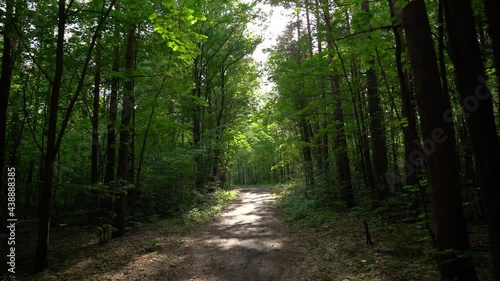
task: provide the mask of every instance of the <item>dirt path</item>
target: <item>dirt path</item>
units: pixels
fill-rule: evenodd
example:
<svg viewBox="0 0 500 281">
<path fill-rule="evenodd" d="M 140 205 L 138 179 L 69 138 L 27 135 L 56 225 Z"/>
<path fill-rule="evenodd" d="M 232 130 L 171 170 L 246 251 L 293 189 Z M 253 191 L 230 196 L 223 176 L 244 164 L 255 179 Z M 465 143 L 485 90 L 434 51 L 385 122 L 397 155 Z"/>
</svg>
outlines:
<svg viewBox="0 0 500 281">
<path fill-rule="evenodd" d="M 302 280 L 299 269 L 304 255 L 299 246 L 287 236 L 285 228 L 276 218 L 274 199 L 269 189 L 259 188 L 246 188 L 239 191 L 240 195 L 238 199 L 230 205 L 221 217 L 200 228 L 200 230 L 183 241 L 184 246 L 178 254 L 178 261 L 165 270 L 164 275 L 165 280 L 213 280 L 221 281 L 228 280 L 234 281 L 243 280 L 247 281 L 256 280 L 262 281 L 269 280 Z"/>
</svg>

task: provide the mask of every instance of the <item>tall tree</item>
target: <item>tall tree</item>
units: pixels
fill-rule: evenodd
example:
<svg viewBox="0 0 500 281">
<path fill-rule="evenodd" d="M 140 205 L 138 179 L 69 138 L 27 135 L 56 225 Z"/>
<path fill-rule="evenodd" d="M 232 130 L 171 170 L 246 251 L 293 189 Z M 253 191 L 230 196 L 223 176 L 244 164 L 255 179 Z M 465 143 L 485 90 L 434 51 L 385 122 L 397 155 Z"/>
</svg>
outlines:
<svg viewBox="0 0 500 281">
<path fill-rule="evenodd" d="M 500 280 L 500 225 L 496 222 L 500 221 L 500 208 L 498 204 L 500 197 L 500 174 L 497 169 L 500 165 L 500 141 L 497 134 L 493 109 L 492 95 L 486 84 L 484 68 L 482 64 L 481 55 L 477 39 L 474 23 L 473 13 L 470 1 L 466 0 L 446 1 L 446 19 L 448 34 L 449 46 L 457 80 L 458 89 L 460 93 L 476 161 L 480 179 L 479 184 L 481 188 L 489 232 L 495 280 Z"/>
<path fill-rule="evenodd" d="M 494 61 L 496 70 L 495 74 L 497 79 L 497 91 L 499 104 L 498 109 L 500 112 L 500 18 L 499 18 L 495 8 L 495 0 L 483 0 L 487 19 L 488 28 L 488 32 L 491 39 L 493 54 Z"/>
<path fill-rule="evenodd" d="M 417 186 L 418 182 L 417 171 L 419 166 L 414 165 L 408 161 L 410 158 L 413 151 L 417 151 L 421 145 L 417 129 L 417 122 L 415 108 L 413 101 L 413 93 L 411 90 L 408 77 L 408 73 L 404 70 L 404 66 L 403 55 L 405 48 L 403 33 L 403 28 L 396 26 L 401 24 L 401 11 L 396 15 L 395 8 L 395 1 L 389 0 L 390 15 L 393 19 L 393 25 L 392 29 L 395 40 L 395 51 L 396 67 L 400 91 L 399 90 L 402 105 L 401 108 L 402 117 L 407 121 L 406 125 L 402 125 L 403 137 L 404 137 L 405 163 L 405 184 L 408 186 Z"/>
<path fill-rule="evenodd" d="M 99 133 L 99 120 L 100 98 L 101 71 L 101 60 L 102 52 L 100 46 L 97 46 L 95 55 L 96 61 L 95 71 L 94 78 L 93 101 L 92 126 L 92 133 L 91 166 L 91 184 L 98 182 L 99 178 L 99 152 L 100 148 Z"/>
<path fill-rule="evenodd" d="M 120 27 L 118 22 L 114 22 L 113 35 L 115 39 L 113 43 L 112 62 L 111 70 L 112 76 L 110 84 L 109 108 L 107 122 L 107 130 L 106 134 L 107 138 L 105 174 L 104 183 L 108 184 L 115 180 L 116 143 L 116 126 L 118 111 L 119 84 L 120 80 L 118 74 L 120 70 L 120 46 L 119 42 L 120 38 Z M 118 2 L 114 7 L 115 11 L 119 12 L 120 8 L 120 4 Z"/>
<path fill-rule="evenodd" d="M 370 117 L 370 132 L 372 148 L 373 173 L 375 185 L 377 189 L 377 195 L 379 200 L 382 200 L 386 198 L 388 193 L 388 187 L 385 181 L 388 165 L 385 128 L 383 127 L 384 115 L 381 106 L 381 100 L 378 88 L 378 84 L 377 75 L 375 69 L 375 54 L 370 54 L 371 58 L 369 58 L 368 63 L 369 67 L 366 71 L 366 86 L 368 98 L 368 110 Z M 367 19 L 366 28 L 371 29 L 370 20 L 371 14 L 370 16 L 369 2 L 366 1 L 362 3 L 361 7 L 364 12 Z"/>
<path fill-rule="evenodd" d="M 5 15 L 3 23 L 3 40 L 2 61 L 2 65 L 0 77 L 0 157 L 0 202 L 4 203 L 4 180 L 3 182 L 4 174 L 6 145 L 7 123 L 7 111 L 12 81 L 12 76 L 14 60 L 14 56 L 13 52 L 14 46 L 15 29 L 14 24 L 14 0 L 6 0 Z"/>
<path fill-rule="evenodd" d="M 57 155 L 56 144 L 56 138 L 58 111 L 59 96 L 61 91 L 62 79 L 64 67 L 64 38 L 67 18 L 66 5 L 65 0 L 58 0 L 58 13 L 57 42 L 55 62 L 56 69 L 52 83 L 52 91 L 50 99 L 48 127 L 47 132 L 47 149 L 43 165 L 42 180 L 42 185 L 40 189 L 39 202 L 39 231 L 36 255 L 35 271 L 38 272 L 44 269 L 47 265 L 47 257 L 50 226 L 50 206 L 52 191 L 52 187 L 54 175 L 54 163 Z"/>
<path fill-rule="evenodd" d="M 407 3 L 403 10 L 403 21 L 408 47 L 408 51 L 412 69 L 420 117 L 423 140 L 423 151 L 415 151 L 410 161 L 417 162 L 419 157 L 425 159 L 426 168 L 432 193 L 433 213 L 437 241 L 439 268 L 441 280 L 473 281 L 478 279 L 470 258 L 460 255 L 469 248 L 469 241 L 461 202 L 459 174 L 453 125 L 443 119 L 443 114 L 451 112 L 449 101 L 442 91 L 435 51 L 425 4 L 423 0 L 418 0 Z"/>
<path fill-rule="evenodd" d="M 125 54 L 125 70 L 127 75 L 127 79 L 124 86 L 124 91 L 122 101 L 122 107 L 120 133 L 120 140 L 117 170 L 117 179 L 123 182 L 127 182 L 129 179 L 129 158 L 131 153 L 131 149 L 130 145 L 131 141 L 131 124 L 134 102 L 134 82 L 133 73 L 135 64 L 136 44 L 136 25 L 132 25 L 129 30 L 127 38 L 127 45 Z M 115 210 L 116 216 L 115 218 L 116 236 L 121 236 L 125 233 L 126 223 L 126 208 L 127 194 L 126 190 L 121 190 L 120 194 L 116 200 Z M 119 188 L 123 188 L 121 185 Z"/>
<path fill-rule="evenodd" d="M 299 119 L 300 134 L 303 142 L 302 151 L 303 156 L 304 160 L 304 170 L 305 182 L 308 187 L 312 187 L 315 183 L 314 176 L 313 156 L 312 152 L 311 145 L 312 138 L 310 128 L 310 122 L 306 118 L 304 114 L 300 114 Z M 303 62 L 303 57 L 306 52 L 302 53 L 300 43 L 302 36 L 302 31 L 301 27 L 302 23 L 300 17 L 300 5 L 299 1 L 296 1 L 296 19 L 295 26 L 296 30 L 297 42 L 296 54 L 298 67 L 300 68 Z M 305 90 L 305 83 L 301 80 L 299 91 L 297 94 L 297 99 L 296 108 L 298 112 L 302 111 L 306 108 L 307 104 L 307 100 Z"/>
<path fill-rule="evenodd" d="M 69 11 L 75 2 L 70 2 L 67 6 L 65 0 L 58 0 L 58 17 L 56 47 L 55 68 L 54 77 L 51 82 L 51 92 L 49 106 L 49 116 L 47 126 L 47 134 L 46 151 L 42 160 L 41 185 L 39 191 L 39 206 L 38 210 L 39 220 L 37 247 L 35 259 L 35 271 L 38 272 L 43 270 L 47 265 L 47 260 L 50 225 L 50 207 L 54 177 L 55 160 L 59 150 L 72 113 L 79 96 L 83 89 L 87 71 L 96 41 L 105 22 L 109 16 L 112 7 L 117 0 L 111 1 L 109 8 L 101 14 L 89 45 L 77 86 L 72 96 L 68 105 L 58 133 L 58 121 L 59 104 L 64 68 L 65 34 Z"/>
<path fill-rule="evenodd" d="M 335 131 L 334 144 L 335 150 L 334 154 L 337 171 L 337 182 L 341 189 L 341 196 L 348 207 L 352 207 L 354 204 L 354 197 L 351 179 L 351 174 L 344 123 L 344 115 L 342 105 L 340 82 L 340 78 L 335 69 L 334 68 L 333 73 L 330 78 L 330 84 L 335 100 L 334 113 Z M 322 1 L 321 4 L 324 22 L 327 28 L 327 48 L 329 49 L 328 56 L 328 60 L 332 69 L 333 67 L 333 53 L 336 48 L 334 40 L 333 28 L 328 1 Z"/>
</svg>

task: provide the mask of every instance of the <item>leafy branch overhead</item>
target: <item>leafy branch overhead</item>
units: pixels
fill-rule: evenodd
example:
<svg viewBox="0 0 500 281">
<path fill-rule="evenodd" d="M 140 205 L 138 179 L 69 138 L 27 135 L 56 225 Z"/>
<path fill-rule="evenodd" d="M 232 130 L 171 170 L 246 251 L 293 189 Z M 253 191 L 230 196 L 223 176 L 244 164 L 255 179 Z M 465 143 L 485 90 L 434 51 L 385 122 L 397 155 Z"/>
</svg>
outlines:
<svg viewBox="0 0 500 281">
<path fill-rule="evenodd" d="M 207 20 L 205 16 L 202 12 L 187 7 L 177 1 L 166 1 L 164 5 L 166 10 L 161 14 L 153 13 L 149 18 L 155 26 L 154 28 L 155 32 L 159 33 L 166 42 L 167 46 L 174 51 L 177 56 L 186 62 L 190 62 L 199 52 L 198 44 L 207 40 L 206 36 L 198 33 L 195 31 L 196 23 Z"/>
</svg>

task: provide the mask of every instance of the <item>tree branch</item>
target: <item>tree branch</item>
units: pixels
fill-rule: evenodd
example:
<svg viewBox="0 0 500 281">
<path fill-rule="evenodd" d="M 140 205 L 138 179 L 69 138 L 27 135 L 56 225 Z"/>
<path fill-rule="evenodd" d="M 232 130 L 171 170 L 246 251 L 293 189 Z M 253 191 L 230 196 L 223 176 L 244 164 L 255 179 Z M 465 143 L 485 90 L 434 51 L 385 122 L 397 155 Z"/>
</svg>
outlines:
<svg viewBox="0 0 500 281">
<path fill-rule="evenodd" d="M 403 27 L 400 25 L 388 25 L 386 26 L 381 26 L 365 30 L 355 33 L 350 34 L 346 36 L 336 39 L 336 41 L 338 41 L 346 39 L 359 35 L 367 33 L 369 33 L 376 30 L 386 30 L 391 29 L 397 27 Z"/>
<path fill-rule="evenodd" d="M 57 137 L 56 146 L 56 150 L 58 150 L 62 142 L 63 137 L 66 129 L 68 125 L 74 106 L 79 96 L 83 89 L 85 78 L 96 42 L 98 37 L 105 22 L 109 16 L 113 7 L 118 0 L 112 0 L 105 14 L 102 16 L 94 33 L 88 50 L 86 59 L 83 68 L 76 91 L 73 95 L 66 111 L 62 125 L 62 126 Z"/>
</svg>

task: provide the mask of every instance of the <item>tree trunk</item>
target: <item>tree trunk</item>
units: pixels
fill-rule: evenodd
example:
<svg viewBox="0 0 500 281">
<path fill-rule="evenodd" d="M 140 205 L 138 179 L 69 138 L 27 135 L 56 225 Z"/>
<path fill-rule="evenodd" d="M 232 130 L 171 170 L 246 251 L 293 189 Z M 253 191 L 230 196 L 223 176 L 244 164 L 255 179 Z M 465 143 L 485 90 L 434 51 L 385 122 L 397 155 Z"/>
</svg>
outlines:
<svg viewBox="0 0 500 281">
<path fill-rule="evenodd" d="M 135 41 L 136 27 L 134 24 L 128 32 L 125 62 L 125 70 L 128 77 L 124 87 L 124 92 L 122 100 L 122 107 L 120 133 L 120 141 L 117 170 L 117 179 L 128 183 L 129 175 L 129 171 L 128 167 L 129 161 L 129 155 L 131 152 L 130 144 L 131 140 L 131 122 L 133 110 L 133 102 L 134 80 L 131 76 L 135 62 Z M 127 195 L 124 190 L 121 195 L 117 199 L 115 207 L 116 218 L 115 216 L 116 237 L 122 236 L 125 232 L 126 224 L 126 207 Z"/>
<path fill-rule="evenodd" d="M 39 225 L 37 246 L 35 260 L 35 272 L 41 272 L 47 265 L 47 261 L 49 237 L 50 225 L 50 206 L 54 173 L 54 169 L 57 151 L 56 146 L 56 136 L 58 112 L 58 106 L 63 74 L 64 42 L 65 27 L 67 18 L 65 0 L 58 0 L 58 27 L 57 42 L 55 64 L 55 72 L 52 87 L 52 91 L 50 99 L 48 124 L 47 133 L 47 148 L 43 162 L 43 169 L 41 177 L 42 180 L 39 193 Z"/>
<path fill-rule="evenodd" d="M 354 206 L 354 196 L 351 181 L 350 165 L 348 156 L 347 143 L 344 125 L 344 118 L 340 93 L 340 83 L 338 74 L 333 74 L 330 79 L 330 85 L 334 94 L 335 100 L 335 112 L 334 110 L 335 132 L 334 143 L 335 151 L 334 156 L 337 169 L 336 178 L 337 183 L 340 187 L 340 192 L 342 199 L 346 204 L 350 208 Z M 331 20 L 329 11 L 328 2 L 323 2 L 322 7 L 324 20 L 327 27 L 327 46 L 330 51 L 328 55 L 328 59 L 330 63 L 333 61 L 333 57 L 332 52 L 334 48 L 333 28 L 331 24 Z"/>
<path fill-rule="evenodd" d="M 486 85 L 484 68 L 482 64 L 480 50 L 478 44 L 474 25 L 473 12 L 470 1 L 462 0 L 458 1 L 447 1 L 445 6 L 447 27 L 450 46 L 450 52 L 455 68 L 458 89 L 461 95 L 463 106 L 479 174 L 480 187 L 482 192 L 485 211 L 489 232 L 495 280 L 500 280 L 500 226 L 498 222 L 500 218 L 500 207 L 498 203 L 500 199 L 500 174 L 497 169 L 500 165 L 500 143 L 496 130 L 491 93 Z"/>
<path fill-rule="evenodd" d="M 349 162 L 346 135 L 345 137 L 344 119 L 342 105 L 340 98 L 340 91 L 339 78 L 336 76 L 332 78 L 332 87 L 337 96 L 335 106 L 334 119 L 336 123 L 335 130 L 336 134 L 334 140 L 334 145 L 336 149 L 335 156 L 335 160 L 337 167 L 337 181 L 340 185 L 341 189 L 341 196 L 343 200 L 349 208 L 354 207 L 354 196 L 351 181 L 350 163 Z"/>
<path fill-rule="evenodd" d="M 498 109 L 500 112 L 500 18 L 497 12 L 498 11 L 497 6 L 498 2 L 494 0 L 483 0 L 485 8 L 488 26 L 488 32 L 490 36 L 492 44 L 493 54 L 496 69 L 497 87 L 498 100 L 499 102 Z"/>
<path fill-rule="evenodd" d="M 403 23 L 405 28 L 408 45 L 408 51 L 414 76 L 415 90 L 419 107 L 423 139 L 422 151 L 415 151 L 409 160 L 416 163 L 419 157 L 425 159 L 428 177 L 432 192 L 433 216 L 436 229 L 439 268 L 441 280 L 473 281 L 478 279 L 470 258 L 464 257 L 460 254 L 469 249 L 469 241 L 461 201 L 460 193 L 459 170 L 457 164 L 455 137 L 452 122 L 446 122 L 442 115 L 451 111 L 447 97 L 442 94 L 442 90 L 435 51 L 425 4 L 423 0 L 415 0 L 407 4 L 403 9 Z"/>
<path fill-rule="evenodd" d="M 321 154 L 323 165 L 322 171 L 327 181 L 331 178 L 329 148 L 329 137 L 327 132 L 325 132 L 322 137 Z M 318 0 L 315 0 L 315 9 L 314 13 L 316 20 L 316 24 L 317 28 L 319 27 L 321 22 L 319 5 Z M 321 98 L 326 100 L 327 96 L 326 91 L 325 79 L 320 79 Z M 319 32 L 318 32 L 316 37 L 318 53 L 321 54 L 323 51 L 322 43 L 323 41 Z M 328 128 L 328 118 L 324 118 L 321 122 L 320 126 L 325 129 Z M 325 112 L 329 107 L 325 104 L 324 108 Z"/>
<path fill-rule="evenodd" d="M 311 187 L 314 185 L 314 177 L 312 153 L 311 146 L 310 147 L 311 139 L 311 134 L 309 128 L 309 122 L 302 113 L 299 118 L 299 122 L 298 124 L 300 132 L 301 139 L 304 144 L 302 144 L 301 149 L 303 160 L 304 175 L 305 181 L 306 186 Z M 299 92 L 297 95 L 296 106 L 296 110 L 299 111 L 303 110 L 306 106 L 306 98 L 304 95 L 304 84 L 303 80 L 300 84 Z M 296 28 L 297 38 L 301 38 L 302 36 L 300 21 L 299 17 L 297 17 L 296 22 Z M 302 55 L 299 46 L 297 49 L 297 64 L 300 68 L 302 61 Z M 299 7 L 298 0 L 295 4 L 298 9 Z"/>
<path fill-rule="evenodd" d="M 111 84 L 110 101 L 108 117 L 107 134 L 106 166 L 105 183 L 108 184 L 115 180 L 116 141 L 116 125 L 118 110 L 118 101 L 119 81 L 118 77 L 114 76 L 111 80 Z M 116 74 L 119 72 L 120 66 L 120 54 L 119 45 L 117 42 L 113 49 L 113 53 L 112 72 Z M 114 35 L 117 39 L 119 36 L 118 27 L 116 25 L 115 27 Z M 119 9 L 118 4 L 115 9 Z"/>
<path fill-rule="evenodd" d="M 13 66 L 14 62 L 13 55 L 13 41 L 14 31 L 13 20 L 14 0 L 7 0 L 5 9 L 5 18 L 3 34 L 2 68 L 1 70 L 0 85 L 0 161 L 0 201 L 4 207 L 4 175 L 6 143 L 7 119 L 7 111 L 12 79 Z M 2 223 L 4 221 L 2 217 Z"/>
<path fill-rule="evenodd" d="M 417 122 L 415 108 L 413 102 L 413 93 L 410 88 L 407 73 L 404 72 L 402 56 L 404 47 L 402 28 L 394 26 L 392 29 L 395 37 L 395 51 L 396 65 L 400 89 L 400 95 L 402 107 L 402 117 L 406 119 L 407 123 L 402 128 L 404 141 L 405 159 L 405 184 L 408 185 L 417 186 L 418 182 L 417 172 L 418 166 L 411 164 L 409 160 L 413 151 L 418 151 L 421 145 L 417 129 Z M 395 24 L 401 24 L 401 16 L 396 16 L 394 4 L 394 0 L 389 0 L 389 4 L 391 15 L 395 20 Z"/>
<path fill-rule="evenodd" d="M 366 83 L 368 99 L 368 110 L 370 118 L 370 131 L 372 148 L 373 172 L 374 180 L 376 188 L 378 200 L 384 200 L 388 194 L 388 187 L 384 180 L 386 177 L 388 167 L 388 163 L 385 128 L 383 126 L 383 122 L 384 116 L 381 107 L 380 97 L 378 91 L 378 85 L 377 76 L 374 68 L 375 62 L 373 58 L 368 61 L 370 68 L 366 71 L 367 85 Z M 367 14 L 369 14 L 369 3 L 365 1 L 362 4 L 362 10 Z M 370 24 L 368 20 L 367 24 L 370 29 Z"/>
<path fill-rule="evenodd" d="M 222 150 L 222 135 L 223 133 L 222 120 L 225 107 L 226 94 L 225 89 L 226 83 L 225 79 L 227 67 L 224 60 L 222 64 L 220 72 L 221 80 L 220 88 L 221 96 L 221 100 L 220 107 L 218 110 L 216 119 L 215 138 L 214 164 L 212 171 L 212 176 L 215 181 L 219 181 L 220 171 L 220 167 Z M 223 188 L 224 182 L 219 182 L 219 187 Z"/>
<path fill-rule="evenodd" d="M 91 184 L 97 183 L 99 180 L 99 152 L 100 148 L 99 135 L 99 122 L 100 94 L 101 72 L 101 50 L 100 46 L 96 46 L 96 66 L 94 80 L 93 110 L 92 123 L 92 137 L 91 160 Z"/>
<path fill-rule="evenodd" d="M 310 136 L 315 139 L 316 145 L 314 149 L 315 151 L 316 164 L 319 177 L 324 184 L 328 178 L 328 170 L 326 169 L 327 153 L 325 156 L 324 143 L 324 138 L 327 132 L 321 132 L 321 125 L 320 121 L 315 121 L 314 124 L 309 123 L 311 130 Z M 314 57 L 314 53 L 313 46 L 314 45 L 311 27 L 310 10 L 310 5 L 309 0 L 306 0 L 304 3 L 306 16 L 306 21 L 308 44 L 308 54 L 311 61 Z M 317 87 L 317 81 L 315 78 L 312 82 L 312 95 L 316 96 L 318 94 Z M 324 99 L 324 94 L 325 88 L 323 82 L 321 89 L 320 98 Z M 318 52 L 321 52 L 321 41 L 322 40 L 318 39 Z"/>
<path fill-rule="evenodd" d="M 305 180 L 306 186 L 310 187 L 314 185 L 313 163 L 312 154 L 311 148 L 309 144 L 311 143 L 311 137 L 310 132 L 308 126 L 308 122 L 303 114 L 300 118 L 299 124 L 301 133 L 301 137 L 304 144 L 301 148 L 304 162 L 304 170 Z M 305 107 L 300 106 L 300 111 Z"/>
<path fill-rule="evenodd" d="M 198 99 L 201 98 L 201 88 L 200 90 L 201 76 L 200 72 L 201 64 L 201 55 L 195 58 L 193 66 L 193 76 L 195 87 L 192 91 L 193 101 L 193 145 L 195 157 L 195 186 L 197 190 L 203 187 L 204 183 L 202 156 L 200 151 L 201 133 L 201 108 L 198 103 Z"/>
</svg>

